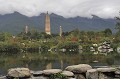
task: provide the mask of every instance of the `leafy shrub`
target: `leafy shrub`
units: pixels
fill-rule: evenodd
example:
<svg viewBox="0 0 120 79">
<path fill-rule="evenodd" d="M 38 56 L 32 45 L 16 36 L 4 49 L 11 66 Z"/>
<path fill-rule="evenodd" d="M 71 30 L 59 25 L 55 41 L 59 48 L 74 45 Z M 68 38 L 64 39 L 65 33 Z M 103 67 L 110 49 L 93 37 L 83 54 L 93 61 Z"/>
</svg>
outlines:
<svg viewBox="0 0 120 79">
<path fill-rule="evenodd" d="M 50 79 L 57 79 L 55 78 L 64 79 L 68 79 L 67 76 L 64 75 L 60 73 L 56 73 L 58 74 L 54 74 L 50 76 Z"/>
</svg>

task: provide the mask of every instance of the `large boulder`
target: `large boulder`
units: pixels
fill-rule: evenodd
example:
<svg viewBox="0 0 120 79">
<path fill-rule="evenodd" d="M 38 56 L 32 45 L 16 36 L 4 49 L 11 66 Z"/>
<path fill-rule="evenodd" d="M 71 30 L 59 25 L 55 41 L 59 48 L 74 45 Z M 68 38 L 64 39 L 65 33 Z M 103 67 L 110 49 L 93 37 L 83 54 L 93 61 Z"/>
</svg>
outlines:
<svg viewBox="0 0 120 79">
<path fill-rule="evenodd" d="M 6 76 L 11 77 L 15 77 L 19 78 L 30 77 L 31 75 L 30 70 L 27 68 L 12 68 L 8 70 L 8 75 Z"/>
<path fill-rule="evenodd" d="M 98 71 L 95 69 L 89 69 L 91 70 L 87 70 L 86 75 L 86 79 L 98 79 Z"/>
<path fill-rule="evenodd" d="M 74 76 L 73 72 L 68 71 L 64 71 L 60 74 L 62 74 L 68 77 L 73 77 Z"/>
<path fill-rule="evenodd" d="M 38 77 L 32 77 L 28 79 L 50 79 L 48 77 L 40 76 Z"/>
<path fill-rule="evenodd" d="M 6 76 L 0 76 L 0 79 L 6 79 Z"/>
<path fill-rule="evenodd" d="M 60 69 L 46 69 L 48 70 L 43 70 L 43 74 L 46 75 L 50 75 L 60 73 L 63 71 Z"/>
<path fill-rule="evenodd" d="M 74 65 L 66 67 L 65 70 L 70 71 L 74 73 L 83 73 L 88 72 L 86 71 L 92 69 L 92 68 L 90 65 L 86 64 L 80 64 L 78 65 Z"/>
<path fill-rule="evenodd" d="M 75 74 L 75 79 L 86 79 L 84 75 L 80 74 Z"/>
<path fill-rule="evenodd" d="M 116 70 L 118 71 L 115 71 L 115 77 L 120 78 L 120 70 Z"/>
<path fill-rule="evenodd" d="M 100 72 L 115 72 L 117 70 L 114 68 L 97 68 L 97 71 Z"/>
<path fill-rule="evenodd" d="M 120 75 L 120 71 L 116 70 L 118 71 L 115 71 L 115 75 L 116 74 Z"/>
<path fill-rule="evenodd" d="M 97 68 L 97 70 L 99 74 L 99 79 L 114 79 L 115 75 L 115 73 L 116 69 L 114 68 Z"/>
</svg>

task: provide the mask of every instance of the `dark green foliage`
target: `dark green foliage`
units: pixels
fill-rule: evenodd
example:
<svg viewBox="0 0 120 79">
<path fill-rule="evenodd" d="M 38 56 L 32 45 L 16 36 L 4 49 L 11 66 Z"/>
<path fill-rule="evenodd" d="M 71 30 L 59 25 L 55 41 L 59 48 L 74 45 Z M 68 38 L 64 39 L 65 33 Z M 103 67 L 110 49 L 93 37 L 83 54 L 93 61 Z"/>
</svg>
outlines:
<svg viewBox="0 0 120 79">
<path fill-rule="evenodd" d="M 81 45 L 83 46 L 83 50 L 86 52 L 89 52 L 90 51 L 90 47 L 93 45 L 85 44 L 87 45 Z"/>
<path fill-rule="evenodd" d="M 41 44 L 41 48 L 42 50 L 40 51 L 47 52 L 49 51 L 47 50 L 51 48 L 50 47 L 49 45 L 44 43 L 45 44 Z"/>
<path fill-rule="evenodd" d="M 11 52 L 15 53 L 16 52 L 20 52 L 20 50 L 21 46 L 19 44 L 13 43 L 1 42 L 0 43 L 0 52 Z"/>
<path fill-rule="evenodd" d="M 66 42 L 58 44 L 58 48 L 61 49 L 66 49 L 66 52 L 72 52 L 73 54 L 73 51 L 69 51 L 71 50 L 75 50 L 74 51 L 74 53 L 78 52 L 79 44 L 80 43 L 74 42 Z"/>
<path fill-rule="evenodd" d="M 54 74 L 50 76 L 50 79 L 57 79 L 55 78 L 62 79 L 68 79 L 67 76 L 64 75 L 60 73 L 56 73 L 58 74 Z"/>
<path fill-rule="evenodd" d="M 114 27 L 118 30 L 116 34 L 118 36 L 120 36 L 120 17 L 117 17 L 115 18 L 119 21 L 116 23 L 116 27 Z"/>
<path fill-rule="evenodd" d="M 23 38 L 23 40 L 31 40 L 32 39 L 37 40 L 41 38 L 42 38 L 42 34 L 40 33 L 36 30 L 31 30 L 33 31 L 29 31 L 26 35 L 26 33 L 22 32 L 19 34 L 17 35 Z"/>
<path fill-rule="evenodd" d="M 9 33 L 5 32 L 4 33 L 0 33 L 0 41 L 4 41 L 8 40 L 13 36 Z"/>
<path fill-rule="evenodd" d="M 74 42 L 65 42 L 67 43 L 62 43 L 58 45 L 58 48 L 74 48 L 78 47 L 79 44 Z"/>
<path fill-rule="evenodd" d="M 97 32 L 93 31 L 89 31 L 85 32 L 86 31 L 80 31 L 77 29 L 74 30 L 69 32 L 64 32 L 61 38 L 58 34 L 47 35 L 46 33 L 42 32 L 38 32 L 37 30 L 33 29 L 31 30 L 27 33 L 22 32 L 14 38 L 11 34 L 7 33 L 0 33 L 0 51 L 11 51 L 13 50 L 18 51 L 23 50 L 21 51 L 38 52 L 39 50 L 43 52 L 47 52 L 52 50 L 59 51 L 64 51 L 64 48 L 66 52 L 74 53 L 78 53 L 79 49 L 79 46 L 82 46 L 84 52 L 85 50 L 86 52 L 90 51 L 90 47 L 94 44 L 99 44 L 104 42 L 105 41 L 109 41 L 114 43 L 112 44 L 117 44 L 119 45 L 120 40 L 118 35 L 118 37 L 113 35 L 112 34 L 111 30 L 109 28 L 102 31 Z M 115 46 L 114 49 L 116 48 Z"/>
<path fill-rule="evenodd" d="M 0 41 L 5 41 L 5 37 L 3 33 L 0 33 Z"/>
<path fill-rule="evenodd" d="M 105 35 L 106 37 L 107 35 L 107 37 L 112 35 L 112 33 L 111 29 L 108 28 L 103 31 Z"/>
<path fill-rule="evenodd" d="M 110 57 L 109 56 L 106 60 L 107 64 L 109 65 L 113 65 L 114 63 L 114 58 Z"/>
<path fill-rule="evenodd" d="M 76 29 L 72 31 L 69 33 L 76 37 L 79 36 L 80 32 L 79 29 Z"/>
</svg>

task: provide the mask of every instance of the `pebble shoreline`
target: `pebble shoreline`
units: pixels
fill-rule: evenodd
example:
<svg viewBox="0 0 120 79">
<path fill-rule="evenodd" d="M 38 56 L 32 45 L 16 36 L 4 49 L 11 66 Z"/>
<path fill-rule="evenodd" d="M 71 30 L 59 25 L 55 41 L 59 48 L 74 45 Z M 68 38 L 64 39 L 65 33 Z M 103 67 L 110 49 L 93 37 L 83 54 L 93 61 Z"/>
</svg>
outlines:
<svg viewBox="0 0 120 79">
<path fill-rule="evenodd" d="M 8 74 L 5 76 L 1 76 L 0 79 L 120 79 L 120 66 L 116 68 L 109 67 L 101 68 L 92 68 L 90 65 L 86 64 L 77 64 L 79 65 L 74 65 L 66 67 L 64 70 L 58 69 L 50 69 L 39 71 L 34 71 L 30 70 L 27 68 L 12 68 L 8 70 Z"/>
</svg>

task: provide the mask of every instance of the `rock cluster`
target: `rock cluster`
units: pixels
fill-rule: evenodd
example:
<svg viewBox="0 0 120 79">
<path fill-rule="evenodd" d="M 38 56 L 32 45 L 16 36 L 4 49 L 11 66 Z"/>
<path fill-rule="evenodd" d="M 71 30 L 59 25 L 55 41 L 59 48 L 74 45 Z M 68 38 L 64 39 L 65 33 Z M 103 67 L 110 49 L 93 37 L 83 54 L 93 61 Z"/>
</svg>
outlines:
<svg viewBox="0 0 120 79">
<path fill-rule="evenodd" d="M 86 71 L 91 69 L 93 68 L 89 65 L 85 64 L 78 64 L 80 65 L 75 65 L 66 67 L 65 70 L 72 71 L 70 72 L 77 73 L 83 73 L 88 72 Z"/>
<path fill-rule="evenodd" d="M 10 77 L 19 78 L 17 77 L 22 78 L 26 78 L 31 76 L 30 70 L 27 68 L 13 68 L 8 70 L 8 74 L 7 77 Z"/>
<path fill-rule="evenodd" d="M 118 68 L 113 68 L 109 67 L 105 68 L 92 68 L 90 65 L 86 64 L 80 64 L 78 65 L 74 65 L 66 67 L 65 70 L 57 69 L 51 69 L 40 71 L 31 71 L 27 68 L 13 68 L 8 70 L 8 72 L 7 76 L 0 77 L 0 79 L 27 79 L 25 78 L 30 79 L 120 79 L 120 69 Z"/>
</svg>

